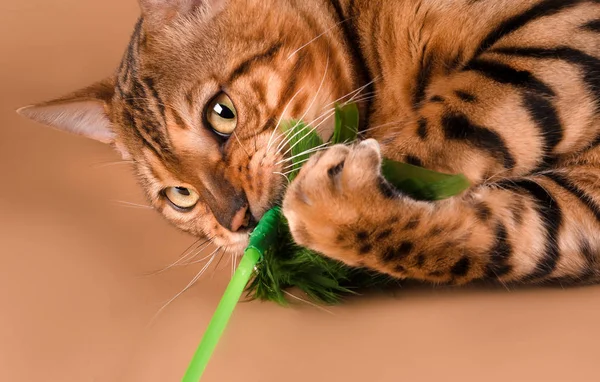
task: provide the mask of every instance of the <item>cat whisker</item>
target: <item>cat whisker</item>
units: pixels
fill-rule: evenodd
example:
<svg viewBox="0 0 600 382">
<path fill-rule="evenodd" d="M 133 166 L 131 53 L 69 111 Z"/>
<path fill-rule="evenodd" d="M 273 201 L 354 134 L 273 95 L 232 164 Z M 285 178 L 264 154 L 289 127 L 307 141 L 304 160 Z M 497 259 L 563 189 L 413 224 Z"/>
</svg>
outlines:
<svg viewBox="0 0 600 382">
<path fill-rule="evenodd" d="M 299 165 L 304 163 L 308 161 L 312 158 L 312 154 L 311 156 L 296 162 L 285 165 L 287 166 L 282 167 L 281 171 L 286 171 Z M 324 147 L 318 150 L 315 150 L 315 151 L 311 153 L 314 154 L 318 152 L 326 150 L 329 147 Z"/>
<path fill-rule="evenodd" d="M 238 256 L 236 254 L 232 253 L 233 266 L 233 270 L 232 277 L 233 275 L 237 269 L 237 264 Z"/>
<path fill-rule="evenodd" d="M 353 98 L 357 96 L 364 90 L 377 81 L 379 77 L 376 77 L 376 78 L 364 85 L 352 91 L 336 100 L 325 106 L 325 107 L 329 107 L 332 106 L 346 98 L 350 96 L 353 96 L 350 100 L 345 102 L 345 104 L 352 102 Z M 368 94 L 370 93 L 366 93 L 364 94 Z M 375 92 L 370 92 L 373 93 Z"/>
<path fill-rule="evenodd" d="M 147 274 L 147 276 L 153 276 L 164 273 L 168 270 L 178 266 L 182 263 L 189 258 L 195 257 L 205 249 L 212 243 L 212 239 L 207 239 L 201 242 L 200 238 L 187 248 L 179 257 L 176 261 L 161 269 L 157 271 Z"/>
<path fill-rule="evenodd" d="M 282 174 L 286 176 L 286 177 L 290 175 L 296 171 L 296 169 L 292 169 L 290 170 L 289 170 L 283 173 Z"/>
<path fill-rule="evenodd" d="M 281 148 L 282 147 L 286 147 L 284 146 L 288 143 L 305 129 L 306 129 L 306 126 L 304 127 L 299 131 L 294 133 L 295 128 L 302 122 L 298 121 L 295 125 L 290 128 L 287 132 L 283 132 L 286 139 L 282 140 L 276 148 L 276 154 L 280 152 Z"/>
<path fill-rule="evenodd" d="M 327 121 L 327 119 L 328 119 L 335 114 L 334 112 L 330 114 L 330 116 L 315 126 L 305 135 L 295 143 L 284 153 L 283 152 L 283 156 L 287 155 L 292 149 L 300 143 L 311 134 L 317 130 L 321 125 Z"/>
<path fill-rule="evenodd" d="M 329 314 L 334 315 L 336 315 L 331 311 L 308 300 L 299 297 L 289 292 L 284 290 L 283 292 L 290 297 L 306 304 L 317 309 Z"/>
<path fill-rule="evenodd" d="M 322 79 L 316 93 L 311 102 L 306 109 L 304 113 L 299 119 L 299 121 L 302 121 L 306 116 L 318 98 L 319 95 L 322 89 L 329 70 L 329 52 L 328 52 L 325 69 L 324 72 Z M 280 144 L 277 149 L 277 153 L 279 153 L 281 144 Z"/>
<path fill-rule="evenodd" d="M 304 126 L 302 129 L 292 136 L 290 136 L 294 130 L 300 122 L 298 120 L 297 124 L 287 131 L 282 133 L 276 140 L 282 137 L 284 138 L 277 147 L 277 151 L 276 154 L 280 153 L 282 146 L 284 147 L 298 134 L 300 134 L 308 128 L 314 123 L 319 120 L 325 117 L 327 120 L 332 115 L 328 115 L 328 113 L 334 112 L 336 108 L 331 108 L 326 110 L 312 121 Z M 290 139 L 284 139 L 288 137 Z"/>
<path fill-rule="evenodd" d="M 316 151 L 318 151 L 329 146 L 329 142 L 327 142 L 320 145 L 310 149 L 304 151 L 291 157 L 287 158 L 284 159 L 276 163 L 275 165 L 279 165 L 287 162 L 292 161 L 296 158 L 300 157 L 304 155 L 312 153 Z"/>
<path fill-rule="evenodd" d="M 362 131 L 361 130 L 361 134 L 385 127 L 400 123 L 403 121 L 399 120 L 396 120 L 398 121 L 394 121 L 378 125 L 369 128 Z"/>
<path fill-rule="evenodd" d="M 191 261 L 183 264 L 180 266 L 186 266 L 198 264 L 204 262 L 208 259 L 215 256 L 218 252 L 218 251 L 222 249 L 222 247 L 218 247 L 212 252 L 208 255 L 198 260 Z"/>
<path fill-rule="evenodd" d="M 304 88 L 302 86 L 293 96 L 287 104 L 283 110 L 278 122 L 273 131 L 268 142 L 268 144 L 265 152 L 268 153 L 270 149 L 272 144 L 272 140 L 274 136 L 278 130 L 289 107 L 294 100 L 301 92 Z"/>
<path fill-rule="evenodd" d="M 219 267 L 223 260 L 227 251 L 227 249 L 223 249 L 225 250 L 222 252 L 218 262 L 217 263 L 213 269 L 213 271 L 211 275 L 211 279 L 213 279 L 219 268 Z"/>
<path fill-rule="evenodd" d="M 375 79 L 343 96 L 327 105 L 324 112 L 305 127 L 306 128 L 322 118 L 330 119 L 331 117 L 330 112 L 335 111 L 335 107 L 330 109 L 331 106 L 348 97 L 351 96 L 351 99 L 343 104 L 344 106 L 353 101 L 360 102 L 369 99 L 368 96 L 376 92 L 371 92 L 363 94 L 361 98 L 355 99 L 365 89 L 372 84 L 376 82 L 378 78 Z M 267 153 L 270 149 L 272 144 L 282 138 L 284 138 L 277 146 L 276 154 L 280 153 L 282 146 L 285 147 L 285 145 L 291 141 L 295 136 L 289 136 L 293 130 L 292 128 L 287 132 L 282 133 L 274 141 L 273 138 L 278 130 L 276 127 L 272 133 L 267 146 Z M 291 100 L 293 100 L 299 93 L 298 91 Z M 280 126 L 281 121 L 281 117 L 277 126 Z M 296 134 L 300 134 L 303 130 L 303 129 L 296 133 Z M 286 110 L 290 103 L 289 102 L 284 111 Z"/>
<path fill-rule="evenodd" d="M 289 168 L 284 172 L 282 173 L 284 174 L 287 176 L 288 176 L 294 172 L 298 170 L 297 169 L 292 167 L 306 162 L 311 158 L 308 159 L 300 162 L 299 162 L 296 164 L 287 167 Z"/>
<path fill-rule="evenodd" d="M 243 145 L 238 136 L 236 132 L 234 130 L 233 134 L 243 150 L 245 151 L 249 159 L 253 157 L 250 154 Z"/>
<path fill-rule="evenodd" d="M 124 207 L 138 209 L 155 209 L 151 206 L 145 205 L 124 201 L 115 200 L 111 200 L 111 202 L 119 206 Z"/>
<path fill-rule="evenodd" d="M 304 49 L 332 30 L 336 28 L 340 25 L 350 20 L 351 20 L 351 18 L 347 18 L 347 19 L 341 21 L 337 23 L 333 26 L 329 28 L 311 40 L 293 52 L 287 57 L 287 60 L 291 59 L 291 58 L 303 49 Z"/>
<path fill-rule="evenodd" d="M 357 98 L 358 99 L 352 100 L 357 103 L 358 103 L 373 99 L 377 98 L 376 97 L 375 95 L 365 95 L 365 96 Z M 347 103 L 344 104 L 344 105 L 345 106 Z"/>
<path fill-rule="evenodd" d="M 202 268 L 190 282 L 186 286 L 183 290 L 178 293 L 161 307 L 154 316 L 151 321 L 151 323 L 155 321 L 158 316 L 173 302 L 179 297 L 191 288 L 202 276 L 210 266 L 216 257 L 214 255 Z"/>
<path fill-rule="evenodd" d="M 280 175 L 283 176 L 287 181 L 289 185 L 291 183 L 291 181 L 287 175 L 283 173 L 279 172 L 274 172 L 272 173 L 276 175 Z"/>
<path fill-rule="evenodd" d="M 134 163 L 134 161 L 130 160 L 122 160 L 118 161 L 112 161 L 99 163 L 91 165 L 91 168 L 96 169 L 115 166 L 119 165 L 130 164 Z"/>
<path fill-rule="evenodd" d="M 287 141 L 285 143 L 277 152 L 278 155 L 284 149 L 285 149 L 287 144 L 297 135 L 302 133 L 308 129 L 311 130 L 301 138 L 295 143 L 284 153 L 282 155 L 284 158 L 291 150 L 291 149 L 301 142 L 320 127 L 324 123 L 330 118 L 335 115 L 335 111 L 330 111 L 328 115 L 322 116 L 316 119 L 325 118 L 314 127 L 310 124 L 306 125 L 301 129 L 292 137 Z"/>
<path fill-rule="evenodd" d="M 294 163 L 282 168 L 282 171 L 286 171 L 284 172 L 287 173 L 295 171 L 296 169 L 295 167 L 307 162 L 312 158 L 307 158 L 298 162 Z"/>
</svg>

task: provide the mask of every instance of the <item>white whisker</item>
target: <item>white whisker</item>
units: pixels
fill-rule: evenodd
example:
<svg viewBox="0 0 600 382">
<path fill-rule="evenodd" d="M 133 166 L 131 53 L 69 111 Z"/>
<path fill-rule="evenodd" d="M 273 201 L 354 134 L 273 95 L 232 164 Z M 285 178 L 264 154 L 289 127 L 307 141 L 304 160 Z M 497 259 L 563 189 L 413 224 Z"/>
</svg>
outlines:
<svg viewBox="0 0 600 382">
<path fill-rule="evenodd" d="M 115 166 L 119 165 L 130 164 L 134 163 L 134 161 L 130 160 L 123 160 L 119 161 L 114 161 L 99 163 L 92 165 L 91 168 L 97 169 Z"/>
<path fill-rule="evenodd" d="M 134 203 L 130 202 L 115 200 L 111 200 L 111 202 L 122 207 L 126 207 L 140 209 L 155 209 L 151 206 L 139 204 Z"/>
<path fill-rule="evenodd" d="M 377 81 L 377 78 L 376 78 L 364 85 L 352 91 L 336 100 L 325 106 L 325 107 L 329 107 L 332 106 L 346 98 L 350 96 L 353 96 L 350 100 L 346 102 L 346 104 L 352 101 L 352 99 L 358 95 L 365 89 Z M 366 93 L 364 94 L 368 94 L 370 93 Z"/>
<path fill-rule="evenodd" d="M 288 60 L 300 51 L 316 41 L 327 33 L 336 28 L 341 24 L 346 22 L 351 19 L 349 18 L 348 18 L 337 23 L 333 26 L 329 28 L 299 48 L 290 54 L 287 58 L 287 60 Z"/>
<path fill-rule="evenodd" d="M 322 89 L 325 82 L 326 77 L 328 73 L 329 63 L 329 53 L 327 56 L 326 64 L 323 76 L 319 86 L 316 93 L 308 107 L 306 109 L 304 113 L 299 119 L 299 121 L 302 121 L 308 113 L 318 98 L 319 95 Z M 279 153 L 281 144 L 277 147 L 277 148 L 276 152 Z"/>
<path fill-rule="evenodd" d="M 317 130 L 322 124 L 326 122 L 328 118 L 327 118 L 315 126 L 305 135 L 295 143 L 284 153 L 283 154 L 284 157 L 296 146 L 300 143 L 311 134 Z M 333 116 L 336 113 L 331 113 L 329 117 Z"/>
<path fill-rule="evenodd" d="M 265 153 L 268 153 L 271 147 L 273 137 L 278 130 L 282 122 L 284 116 L 288 108 L 294 100 L 301 92 L 304 88 L 302 86 L 294 95 L 287 104 L 282 113 L 275 128 L 274 129 L 270 137 Z"/>
<path fill-rule="evenodd" d="M 171 299 L 160 308 L 154 316 L 150 322 L 154 322 L 157 317 L 173 302 L 179 297 L 193 286 L 202 276 L 210 266 L 214 260 L 216 255 L 202 267 L 202 268 L 196 275 L 187 285 L 183 290 L 178 293 Z"/>
<path fill-rule="evenodd" d="M 198 255 L 212 243 L 212 239 L 207 239 L 200 244 L 200 239 L 187 248 L 177 260 L 164 268 L 158 271 L 148 274 L 151 276 L 160 274 L 183 263 L 187 259 L 196 257 Z"/>
<path fill-rule="evenodd" d="M 371 131 L 385 127 L 400 123 L 402 121 L 400 120 L 396 120 L 398 121 L 394 121 L 382 124 L 372 127 L 369 128 L 362 131 L 360 132 L 363 133 Z"/>
<path fill-rule="evenodd" d="M 289 165 L 282 168 L 281 170 L 286 172 L 284 173 L 287 173 L 292 172 L 296 170 L 294 167 L 305 163 L 309 161 L 311 159 L 310 157 L 308 158 L 295 163 Z"/>
<path fill-rule="evenodd" d="M 243 145 L 238 136 L 236 132 L 234 130 L 233 134 L 235 137 L 237 141 L 241 147 L 246 153 L 248 157 L 249 158 L 253 157 L 250 154 Z"/>
<path fill-rule="evenodd" d="M 329 142 L 327 142 L 312 148 L 304 151 L 288 158 L 286 158 L 276 163 L 275 165 L 278 165 L 294 160 L 294 159 L 304 155 L 313 153 L 314 152 L 329 146 Z"/>
<path fill-rule="evenodd" d="M 200 263 L 201 263 L 214 256 L 221 248 L 222 247 L 218 247 L 218 248 L 208 255 L 198 260 L 191 261 L 181 265 L 181 266 L 185 266 L 194 265 Z"/>
<path fill-rule="evenodd" d="M 291 181 L 287 175 L 280 172 L 274 172 L 272 173 L 276 175 L 280 175 L 282 176 L 287 180 L 288 184 L 292 182 Z"/>
<path fill-rule="evenodd" d="M 335 314 L 331 311 L 323 307 L 313 303 L 305 299 L 299 298 L 301 297 L 296 296 L 289 292 L 284 290 L 283 292 L 290 297 L 297 300 L 307 304 L 317 309 L 332 315 L 334 315 Z"/>
</svg>

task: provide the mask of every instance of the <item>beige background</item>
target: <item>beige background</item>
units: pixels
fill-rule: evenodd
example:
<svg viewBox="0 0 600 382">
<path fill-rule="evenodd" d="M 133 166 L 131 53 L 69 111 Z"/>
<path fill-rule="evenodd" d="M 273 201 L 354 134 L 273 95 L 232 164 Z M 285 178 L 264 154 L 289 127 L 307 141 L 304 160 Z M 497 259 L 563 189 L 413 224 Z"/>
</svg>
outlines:
<svg viewBox="0 0 600 382">
<path fill-rule="evenodd" d="M 202 265 L 178 268 L 153 277 L 146 275 L 172 262 L 194 239 L 172 229 L 153 211 L 116 206 L 111 200 L 145 203 L 126 164 L 98 168 L 98 164 L 119 159 L 103 145 L 60 133 L 20 119 L 12 112 L 16 107 L 65 93 L 110 73 L 118 62 L 138 13 L 135 0 L 0 0 L 0 381 L 91 381 L 164 382 L 179 381 L 230 276 L 227 268 L 206 277 L 152 320 L 162 305 L 186 286 Z M 395 296 L 386 295 L 357 298 L 327 313 L 304 305 L 285 310 L 271 304 L 251 303 L 240 305 L 207 372 L 205 381 L 357 381 L 600 381 L 597 365 L 600 330 L 599 288 L 522 290 L 518 291 L 471 289 L 441 290 L 430 287 L 400 289 Z"/>
</svg>

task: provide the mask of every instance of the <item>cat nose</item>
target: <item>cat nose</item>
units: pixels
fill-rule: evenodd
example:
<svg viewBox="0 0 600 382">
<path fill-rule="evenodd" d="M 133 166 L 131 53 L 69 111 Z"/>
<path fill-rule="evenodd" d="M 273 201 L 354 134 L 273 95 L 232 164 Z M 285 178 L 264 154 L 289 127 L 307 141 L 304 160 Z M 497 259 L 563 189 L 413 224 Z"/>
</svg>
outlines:
<svg viewBox="0 0 600 382">
<path fill-rule="evenodd" d="M 252 214 L 249 209 L 249 206 L 246 204 L 235 213 L 231 222 L 230 229 L 233 232 L 237 232 L 243 229 L 248 229 L 254 227 L 256 224 L 255 220 Z"/>
</svg>

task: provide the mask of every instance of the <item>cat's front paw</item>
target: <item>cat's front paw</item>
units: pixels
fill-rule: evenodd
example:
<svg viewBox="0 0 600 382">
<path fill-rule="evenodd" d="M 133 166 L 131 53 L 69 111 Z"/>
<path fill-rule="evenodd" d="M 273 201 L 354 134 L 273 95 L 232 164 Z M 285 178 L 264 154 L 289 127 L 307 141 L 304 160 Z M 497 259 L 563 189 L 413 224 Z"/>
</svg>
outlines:
<svg viewBox="0 0 600 382">
<path fill-rule="evenodd" d="M 287 190 L 283 205 L 283 211 L 288 221 L 294 240 L 301 245 L 351 265 L 362 265 L 362 259 L 371 249 L 365 242 L 365 237 L 379 231 L 383 222 L 390 213 L 390 205 L 393 201 L 393 192 L 381 176 L 381 155 L 379 145 L 375 140 L 369 139 L 353 146 L 336 145 L 316 155 L 303 167 L 298 176 Z"/>
</svg>

